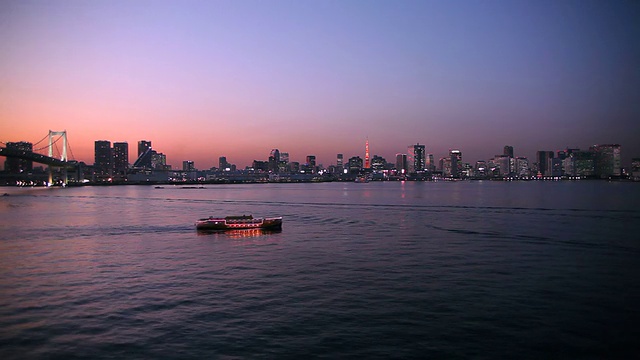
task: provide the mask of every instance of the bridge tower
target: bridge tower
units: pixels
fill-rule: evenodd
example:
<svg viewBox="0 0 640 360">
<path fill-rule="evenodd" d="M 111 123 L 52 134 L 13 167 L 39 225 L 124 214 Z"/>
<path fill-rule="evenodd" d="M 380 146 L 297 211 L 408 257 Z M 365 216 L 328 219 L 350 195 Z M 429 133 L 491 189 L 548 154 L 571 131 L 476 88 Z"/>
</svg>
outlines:
<svg viewBox="0 0 640 360">
<path fill-rule="evenodd" d="M 67 154 L 67 134 L 66 130 L 62 131 L 55 131 L 49 130 L 49 136 L 48 156 L 53 158 L 53 143 L 54 143 L 53 139 L 57 136 L 61 136 L 63 141 L 63 148 L 61 158 L 62 161 L 68 161 Z M 53 166 L 49 165 L 49 184 L 53 184 L 53 174 L 52 167 Z M 67 171 L 66 168 L 63 168 L 63 180 L 65 186 L 68 181 Z"/>
<path fill-rule="evenodd" d="M 63 147 L 61 160 L 63 161 L 67 161 L 68 160 L 67 155 L 67 134 L 66 130 L 62 131 L 55 131 L 49 130 L 49 142 L 48 153 L 49 157 L 53 157 L 53 138 L 56 136 L 62 136 L 63 142 Z"/>
</svg>

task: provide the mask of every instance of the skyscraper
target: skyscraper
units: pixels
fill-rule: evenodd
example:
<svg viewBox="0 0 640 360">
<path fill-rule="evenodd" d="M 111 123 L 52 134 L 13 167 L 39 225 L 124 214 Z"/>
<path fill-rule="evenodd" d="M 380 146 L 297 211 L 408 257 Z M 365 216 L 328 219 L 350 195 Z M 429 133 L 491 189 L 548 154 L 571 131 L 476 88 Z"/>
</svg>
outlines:
<svg viewBox="0 0 640 360">
<path fill-rule="evenodd" d="M 315 167 L 316 165 L 316 156 L 314 155 L 308 155 L 306 158 L 306 164 L 310 166 Z"/>
<path fill-rule="evenodd" d="M 185 172 L 188 172 L 195 171 L 195 166 L 194 161 L 189 160 L 185 160 L 184 162 L 183 160 L 183 166 L 182 170 Z"/>
<path fill-rule="evenodd" d="M 425 170 L 425 145 L 422 145 L 418 144 L 409 146 L 408 149 L 407 159 L 408 173 L 413 173 L 420 172 Z"/>
<path fill-rule="evenodd" d="M 631 167 L 631 172 L 632 180 L 636 181 L 640 181 L 640 158 L 632 158 Z"/>
<path fill-rule="evenodd" d="M 536 161 L 538 165 L 538 170 L 541 175 L 546 176 L 551 176 L 551 170 L 549 164 L 549 160 L 553 158 L 554 156 L 554 152 L 552 151 L 538 151 L 536 154 Z"/>
<path fill-rule="evenodd" d="M 454 174 L 452 168 L 452 158 L 450 155 L 449 157 L 445 157 L 440 159 L 440 168 L 442 171 L 443 176 L 448 177 L 454 177 Z"/>
<path fill-rule="evenodd" d="M 475 177 L 479 178 L 483 178 L 487 176 L 487 165 L 486 161 L 482 160 L 478 160 L 476 163 L 474 171 L 475 173 Z"/>
<path fill-rule="evenodd" d="M 618 144 L 604 144 L 602 145 L 595 145 L 591 147 L 592 150 L 595 154 L 595 167 L 596 177 L 605 178 L 612 176 L 621 176 L 621 146 Z"/>
<path fill-rule="evenodd" d="M 126 178 L 129 163 L 128 152 L 129 147 L 127 142 L 113 142 L 113 177 L 122 180 Z"/>
<path fill-rule="evenodd" d="M 219 156 L 219 171 L 225 171 L 225 169 L 229 168 L 229 165 L 225 156 L 221 156 L 220 158 Z"/>
<path fill-rule="evenodd" d="M 289 153 L 287 152 L 281 152 L 280 155 L 279 168 L 279 172 L 291 172 L 291 169 L 289 161 Z"/>
<path fill-rule="evenodd" d="M 425 158 L 425 170 L 432 172 L 434 172 L 436 167 L 436 165 L 434 161 L 434 157 L 433 154 L 427 154 Z"/>
<path fill-rule="evenodd" d="M 277 149 L 272 149 L 268 160 L 268 169 L 270 172 L 277 173 L 279 172 L 280 154 L 279 150 Z"/>
<path fill-rule="evenodd" d="M 530 176 L 529 162 L 527 158 L 525 157 L 517 157 L 515 163 L 515 170 L 514 170 L 518 177 L 522 178 L 526 178 Z"/>
<path fill-rule="evenodd" d="M 306 158 L 306 162 L 303 168 L 305 172 L 314 173 L 316 173 L 316 156 L 314 155 L 308 155 Z"/>
<path fill-rule="evenodd" d="M 510 160 L 511 158 L 507 155 L 496 155 L 493 160 L 494 160 L 494 165 L 495 163 L 498 167 L 499 171 L 499 175 L 502 177 L 507 176 L 511 173 L 510 164 Z"/>
<path fill-rule="evenodd" d="M 94 165 L 94 174 L 97 181 L 106 181 L 112 177 L 112 155 L 111 142 L 104 140 L 95 140 Z"/>
<path fill-rule="evenodd" d="M 583 177 L 590 177 L 594 176 L 595 172 L 595 156 L 594 152 L 590 151 L 584 151 L 574 150 L 571 154 L 574 160 L 573 169 L 574 167 L 574 174 L 572 175 Z"/>
<path fill-rule="evenodd" d="M 363 167 L 363 159 L 358 156 L 350 157 L 348 161 L 349 173 L 354 174 L 356 174 L 360 172 L 360 171 Z"/>
<path fill-rule="evenodd" d="M 515 157 L 514 156 L 514 151 L 513 146 L 506 145 L 504 146 L 503 155 L 510 157 L 511 158 Z"/>
<path fill-rule="evenodd" d="M 376 155 L 374 155 L 371 160 L 371 168 L 378 171 L 383 170 L 385 169 L 387 164 L 386 159 L 380 156 Z"/>
<path fill-rule="evenodd" d="M 451 167 L 451 176 L 456 178 L 461 176 L 462 170 L 462 154 L 460 150 L 456 149 L 452 149 L 451 151 L 450 149 Z"/>
<path fill-rule="evenodd" d="M 163 153 L 159 153 L 153 150 L 151 152 L 151 168 L 157 170 L 165 170 L 166 168 L 166 155 Z"/>
<path fill-rule="evenodd" d="M 138 142 L 138 151 L 137 156 L 140 157 L 147 149 L 151 148 L 151 141 L 141 140 L 139 141 Z"/>
<path fill-rule="evenodd" d="M 134 167 L 139 168 L 151 169 L 154 168 L 155 161 L 157 160 L 157 156 L 153 154 L 153 151 L 151 147 L 151 141 L 141 140 L 138 143 L 138 157 L 134 163 Z"/>
<path fill-rule="evenodd" d="M 396 154 L 396 170 L 398 174 L 407 174 L 408 171 L 407 166 L 407 162 L 408 162 L 407 158 L 407 154 L 403 154 L 400 153 Z"/>
</svg>

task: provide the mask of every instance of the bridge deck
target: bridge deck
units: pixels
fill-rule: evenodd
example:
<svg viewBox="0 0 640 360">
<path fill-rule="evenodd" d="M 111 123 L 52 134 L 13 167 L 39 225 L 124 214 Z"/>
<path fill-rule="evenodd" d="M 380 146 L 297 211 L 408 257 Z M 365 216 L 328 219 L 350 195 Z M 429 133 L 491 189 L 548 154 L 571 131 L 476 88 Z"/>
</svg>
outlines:
<svg viewBox="0 0 640 360">
<path fill-rule="evenodd" d="M 8 148 L 4 147 L 0 147 L 0 156 L 11 157 L 34 161 L 35 162 L 52 166 L 57 167 L 61 167 L 69 169 L 72 169 L 76 167 L 77 164 L 66 161 L 64 161 L 44 155 L 32 152 L 27 151 Z"/>
</svg>

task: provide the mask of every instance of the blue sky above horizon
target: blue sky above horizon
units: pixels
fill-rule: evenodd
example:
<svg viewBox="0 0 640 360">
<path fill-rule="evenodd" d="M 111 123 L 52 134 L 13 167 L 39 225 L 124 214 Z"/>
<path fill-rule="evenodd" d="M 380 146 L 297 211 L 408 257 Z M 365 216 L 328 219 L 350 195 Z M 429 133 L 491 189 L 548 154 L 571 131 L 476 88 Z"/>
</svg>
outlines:
<svg viewBox="0 0 640 360">
<path fill-rule="evenodd" d="M 640 157 L 640 50 L 640 3 L 630 1 L 99 1 L 3 1 L 0 10 L 0 141 L 37 141 L 50 130 L 67 129 L 76 159 L 92 164 L 94 140 L 129 141 L 133 159 L 137 140 L 152 140 L 154 148 L 166 154 L 171 165 L 179 166 L 183 160 L 194 160 L 198 169 L 214 166 L 221 155 L 242 168 L 254 159 L 265 160 L 273 147 L 290 153 L 292 161 L 302 161 L 311 153 L 325 166 L 335 162 L 335 153 L 364 156 L 364 142 L 368 136 L 372 152 L 392 160 L 395 154 L 418 142 L 437 158 L 454 148 L 462 149 L 464 161 L 471 163 L 501 153 L 504 145 L 514 145 L 516 155 L 533 157 L 536 150 L 557 150 L 567 147 L 585 148 L 596 143 L 621 143 L 624 158 Z"/>
</svg>

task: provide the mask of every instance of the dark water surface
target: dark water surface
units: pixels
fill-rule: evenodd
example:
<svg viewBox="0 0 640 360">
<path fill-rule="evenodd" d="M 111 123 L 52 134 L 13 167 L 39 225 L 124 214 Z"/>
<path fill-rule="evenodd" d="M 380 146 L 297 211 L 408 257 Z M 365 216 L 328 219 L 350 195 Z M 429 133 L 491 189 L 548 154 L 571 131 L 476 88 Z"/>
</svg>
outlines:
<svg viewBox="0 0 640 360">
<path fill-rule="evenodd" d="M 500 358 L 523 359 L 560 358 L 635 358 L 640 352 L 640 183 L 577 182 L 488 182 L 272 184 L 207 186 L 201 189 L 175 187 L 127 186 L 50 189 L 2 188 L 11 195 L 0 197 L 0 359 L 245 358 Z M 284 217 L 283 231 L 275 233 L 242 232 L 198 234 L 192 225 L 198 217 L 231 214 Z"/>
</svg>

